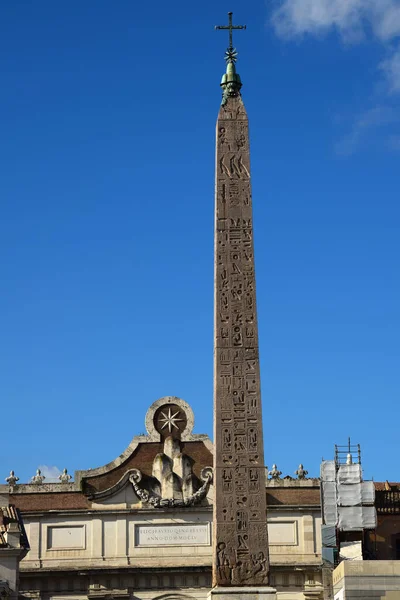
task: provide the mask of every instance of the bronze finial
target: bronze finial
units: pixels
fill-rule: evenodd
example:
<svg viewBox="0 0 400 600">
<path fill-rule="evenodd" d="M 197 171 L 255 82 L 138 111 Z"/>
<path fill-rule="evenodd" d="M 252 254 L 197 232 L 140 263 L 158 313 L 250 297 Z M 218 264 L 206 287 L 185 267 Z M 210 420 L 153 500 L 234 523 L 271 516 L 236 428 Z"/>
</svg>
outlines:
<svg viewBox="0 0 400 600">
<path fill-rule="evenodd" d="M 240 95 L 240 90 L 242 86 L 240 76 L 236 72 L 235 64 L 237 59 L 237 52 L 233 45 L 233 30 L 246 29 L 246 25 L 232 25 L 232 12 L 228 12 L 229 24 L 222 26 L 215 26 L 215 29 L 222 30 L 229 30 L 229 46 L 225 54 L 225 58 L 227 65 L 226 72 L 222 78 L 221 85 L 223 92 L 222 106 L 226 104 L 228 97 L 234 97 Z"/>
</svg>

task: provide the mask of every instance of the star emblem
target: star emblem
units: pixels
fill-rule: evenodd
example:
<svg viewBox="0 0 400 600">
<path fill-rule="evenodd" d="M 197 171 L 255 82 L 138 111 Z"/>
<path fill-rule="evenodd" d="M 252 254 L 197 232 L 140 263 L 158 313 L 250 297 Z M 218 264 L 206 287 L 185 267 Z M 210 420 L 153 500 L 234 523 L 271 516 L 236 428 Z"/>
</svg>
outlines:
<svg viewBox="0 0 400 600">
<path fill-rule="evenodd" d="M 161 412 L 161 416 L 159 420 L 164 423 L 161 427 L 161 429 L 168 427 L 169 434 L 170 433 L 171 433 L 173 428 L 175 428 L 179 430 L 179 428 L 177 424 L 178 422 L 182 422 L 184 419 L 177 417 L 181 414 L 179 410 L 173 414 L 171 408 L 170 409 L 169 407 L 168 412 L 169 413 Z"/>
<path fill-rule="evenodd" d="M 238 54 L 235 48 L 228 48 L 226 52 L 225 53 L 225 58 L 226 62 L 231 62 L 236 63 Z"/>
</svg>

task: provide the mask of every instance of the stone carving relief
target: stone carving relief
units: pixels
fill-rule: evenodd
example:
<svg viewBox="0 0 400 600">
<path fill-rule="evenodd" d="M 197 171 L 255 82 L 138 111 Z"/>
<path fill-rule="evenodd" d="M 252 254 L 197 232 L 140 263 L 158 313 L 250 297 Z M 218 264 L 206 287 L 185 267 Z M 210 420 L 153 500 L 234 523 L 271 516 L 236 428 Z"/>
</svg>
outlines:
<svg viewBox="0 0 400 600">
<path fill-rule="evenodd" d="M 295 472 L 296 475 L 299 480 L 303 480 L 307 478 L 308 472 L 308 471 L 304 469 L 303 464 L 300 463 L 298 468 Z"/>
<path fill-rule="evenodd" d="M 278 469 L 276 464 L 273 464 L 272 467 L 271 472 L 270 470 L 268 474 L 269 474 L 273 480 L 278 480 L 282 474 L 283 473 L 279 470 Z"/>
<path fill-rule="evenodd" d="M 38 485 L 42 484 L 45 478 L 44 474 L 43 476 L 40 469 L 37 469 L 36 473 L 31 479 L 31 483 Z"/>
<path fill-rule="evenodd" d="M 276 464 L 273 464 L 271 471 L 268 471 L 268 468 L 266 466 L 267 475 L 271 476 L 267 481 L 274 483 L 278 483 L 284 481 L 293 481 L 297 480 L 304 481 L 308 480 L 308 471 L 304 469 L 303 463 L 300 463 L 297 470 L 293 473 L 298 477 L 295 478 L 289 475 L 282 476 L 282 472 L 278 469 Z M 319 479 L 317 478 L 311 478 L 314 479 Z"/>
<path fill-rule="evenodd" d="M 169 434 L 171 434 L 183 441 L 190 441 L 194 439 L 198 439 L 198 436 L 192 434 L 194 423 L 194 415 L 190 406 L 183 400 L 174 396 L 166 396 L 158 400 L 152 404 L 147 413 L 145 423 L 149 441 L 159 441 L 164 438 Z"/>
<path fill-rule="evenodd" d="M 241 560 L 236 560 L 235 553 L 232 548 L 228 548 L 225 542 L 220 542 L 217 547 L 217 569 L 220 585 L 240 585 L 250 581 L 254 584 L 262 585 L 268 582 L 267 559 L 263 551 L 253 554 L 247 557 L 248 551 L 248 546 L 247 544 L 248 536 L 244 535 L 239 536 L 239 543 L 238 552 L 243 552 L 244 556 Z"/>
<path fill-rule="evenodd" d="M 61 483 L 68 483 L 72 478 L 73 477 L 69 474 L 68 473 L 67 469 L 65 468 L 61 474 L 58 477 Z"/>
<path fill-rule="evenodd" d="M 157 454 L 153 461 L 151 478 L 147 478 L 146 487 L 143 485 L 142 474 L 138 469 L 134 469 L 131 475 L 130 480 L 137 495 L 142 501 L 156 508 L 171 507 L 181 507 L 192 506 L 202 501 L 207 495 L 209 487 L 212 481 L 212 467 L 202 469 L 200 482 L 193 472 L 193 459 L 182 452 L 181 436 L 185 433 L 189 422 L 192 418 L 191 412 L 186 410 L 187 405 L 177 399 L 170 398 L 168 403 L 156 405 L 152 414 L 152 429 L 163 442 L 163 452 Z"/>
<path fill-rule="evenodd" d="M 156 480 L 146 489 L 139 485 L 142 480 L 142 474 L 139 469 L 134 469 L 129 479 L 132 484 L 136 494 L 144 504 L 157 508 L 182 508 L 198 504 L 206 498 L 212 479 L 212 467 L 205 467 L 201 473 L 201 480 L 204 482 L 198 490 L 188 495 L 184 493 L 183 487 L 180 487 L 177 480 L 171 485 L 171 478 L 163 489 L 162 481 Z M 163 490 L 169 495 L 165 497 L 162 496 Z M 169 472 L 167 479 L 169 478 Z"/>
<path fill-rule="evenodd" d="M 241 154 L 237 155 L 234 154 L 228 158 L 225 154 L 220 158 L 220 170 L 221 174 L 226 175 L 230 178 L 244 179 L 248 179 L 250 175 L 249 171 L 243 160 L 243 156 Z"/>
<path fill-rule="evenodd" d="M 12 487 L 16 485 L 19 480 L 19 477 L 16 476 L 14 471 L 12 470 L 11 469 L 9 477 L 6 478 L 6 482 Z"/>
<path fill-rule="evenodd" d="M 216 502 L 216 523 L 215 528 L 216 548 L 214 556 L 214 585 L 268 585 L 268 541 L 266 515 L 265 482 L 261 420 L 261 402 L 256 305 L 248 130 L 246 115 L 241 98 L 230 98 L 221 109 L 217 126 L 216 247 L 215 365 L 215 403 L 216 457 L 214 479 Z"/>
<path fill-rule="evenodd" d="M 228 121 L 232 120 L 236 121 L 236 120 L 240 122 L 240 120 L 247 121 L 247 116 L 245 108 L 243 103 L 241 99 L 238 99 L 238 102 L 235 103 L 235 106 L 230 102 L 222 106 L 223 119 Z"/>
</svg>

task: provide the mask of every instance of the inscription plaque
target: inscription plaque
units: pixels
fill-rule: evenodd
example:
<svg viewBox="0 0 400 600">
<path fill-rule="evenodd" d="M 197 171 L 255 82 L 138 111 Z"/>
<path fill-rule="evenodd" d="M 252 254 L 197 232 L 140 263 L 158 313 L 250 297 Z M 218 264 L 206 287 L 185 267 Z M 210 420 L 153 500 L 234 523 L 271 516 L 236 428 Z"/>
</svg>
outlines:
<svg viewBox="0 0 400 600">
<path fill-rule="evenodd" d="M 184 545 L 189 546 L 210 545 L 210 523 L 196 524 L 191 524 L 181 523 L 183 524 L 165 525 L 135 525 L 135 546 L 139 547 L 160 546 L 180 546 Z"/>
</svg>

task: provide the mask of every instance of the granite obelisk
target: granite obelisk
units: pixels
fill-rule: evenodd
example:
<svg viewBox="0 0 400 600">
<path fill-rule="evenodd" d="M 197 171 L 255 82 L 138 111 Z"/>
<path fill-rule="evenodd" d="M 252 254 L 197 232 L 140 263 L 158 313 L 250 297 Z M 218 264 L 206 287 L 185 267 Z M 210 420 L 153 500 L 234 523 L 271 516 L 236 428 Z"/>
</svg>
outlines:
<svg viewBox="0 0 400 600">
<path fill-rule="evenodd" d="M 245 29 L 245 26 L 232 26 L 232 13 L 229 13 L 229 25 L 216 28 L 229 30 L 229 46 L 225 54 L 226 70 L 221 83 L 223 97 L 217 121 L 216 140 L 215 233 L 214 404 L 214 438 L 215 442 L 214 483 L 215 487 L 213 569 L 213 590 L 211 594 L 244 597 L 274 597 L 275 591 L 268 587 L 269 565 L 264 458 L 262 424 L 253 235 L 248 119 L 240 92 L 242 85 L 235 66 L 237 55 L 232 43 L 232 29 Z"/>
</svg>

